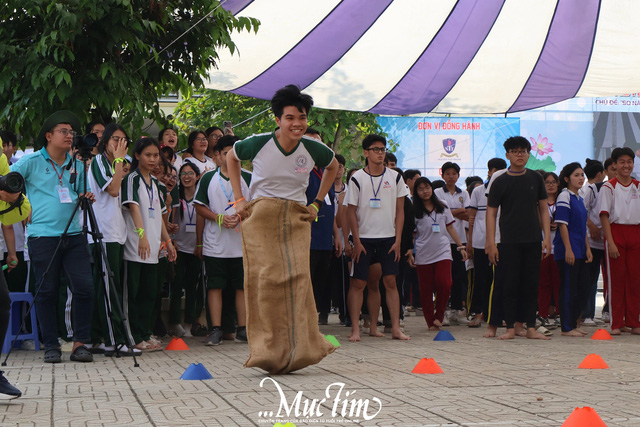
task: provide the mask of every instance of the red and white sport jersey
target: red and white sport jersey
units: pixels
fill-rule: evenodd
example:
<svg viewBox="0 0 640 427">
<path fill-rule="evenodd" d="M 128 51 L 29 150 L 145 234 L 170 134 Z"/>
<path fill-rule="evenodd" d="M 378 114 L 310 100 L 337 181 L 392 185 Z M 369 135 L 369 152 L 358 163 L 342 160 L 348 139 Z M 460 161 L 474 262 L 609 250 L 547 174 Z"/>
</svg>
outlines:
<svg viewBox="0 0 640 427">
<path fill-rule="evenodd" d="M 615 178 L 603 184 L 598 196 L 599 208 L 598 210 L 600 214 L 605 213 L 609 213 L 609 221 L 612 223 L 632 225 L 640 224 L 640 182 L 634 179 L 626 187 Z"/>
</svg>

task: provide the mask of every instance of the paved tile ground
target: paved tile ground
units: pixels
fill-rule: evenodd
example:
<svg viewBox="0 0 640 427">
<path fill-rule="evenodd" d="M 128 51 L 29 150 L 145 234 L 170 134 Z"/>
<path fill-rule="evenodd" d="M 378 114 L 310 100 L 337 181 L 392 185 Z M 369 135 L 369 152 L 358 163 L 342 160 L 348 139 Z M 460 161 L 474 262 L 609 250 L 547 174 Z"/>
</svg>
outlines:
<svg viewBox="0 0 640 427">
<path fill-rule="evenodd" d="M 271 426 L 275 424 L 318 425 L 349 424 L 353 425 L 470 426 L 560 426 L 576 407 L 591 406 L 609 426 L 640 426 L 640 337 L 624 335 L 611 341 L 596 341 L 585 338 L 560 337 L 557 329 L 551 341 L 543 342 L 521 338 L 508 342 L 481 338 L 482 330 L 458 326 L 448 328 L 456 339 L 452 342 L 433 342 L 435 333 L 427 331 L 423 318 L 412 316 L 405 320 L 405 329 L 413 338 L 408 343 L 364 336 L 361 343 L 348 343 L 347 328 L 339 326 L 337 316 L 330 315 L 330 325 L 321 327 L 323 333 L 335 335 L 343 346 L 319 364 L 290 375 L 276 376 L 271 380 L 260 370 L 242 368 L 248 354 L 248 346 L 228 341 L 218 347 L 204 347 L 197 338 L 186 338 L 190 350 L 178 352 L 168 351 L 146 354 L 139 358 L 140 367 L 134 367 L 132 358 L 107 358 L 99 355 L 91 365 L 69 362 L 67 353 L 62 364 L 44 365 L 43 352 L 17 351 L 12 354 L 5 369 L 7 377 L 23 391 L 23 398 L 0 404 L 0 425 L 98 426 L 103 425 L 202 426 Z M 205 381 L 187 381 L 178 379 L 191 363 L 202 363 L 215 378 Z M 433 357 L 445 373 L 435 375 L 419 375 L 410 373 L 419 360 Z M 599 354 L 611 368 L 606 370 L 583 370 L 576 367 L 590 353 Z M 329 398 L 317 405 L 330 384 Z M 312 409 L 312 416 L 304 417 L 305 404 Z M 363 417 L 363 408 L 374 418 L 367 420 Z M 294 398 L 302 391 L 298 407 Z M 339 384 L 344 384 L 336 403 Z"/>
</svg>

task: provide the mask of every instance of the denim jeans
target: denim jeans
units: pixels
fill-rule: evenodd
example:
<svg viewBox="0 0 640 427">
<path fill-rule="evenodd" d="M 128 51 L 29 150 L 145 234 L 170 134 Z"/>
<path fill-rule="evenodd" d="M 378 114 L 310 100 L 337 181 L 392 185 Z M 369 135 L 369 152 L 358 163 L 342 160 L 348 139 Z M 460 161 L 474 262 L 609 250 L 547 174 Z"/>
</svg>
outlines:
<svg viewBox="0 0 640 427">
<path fill-rule="evenodd" d="M 69 280 L 69 288 L 72 294 L 72 320 L 74 335 L 72 339 L 76 342 L 89 343 L 94 291 L 90 261 L 89 249 L 84 237 L 80 234 L 63 237 L 61 242 L 61 237 L 29 237 L 28 241 L 29 255 L 35 276 L 37 297 L 35 307 L 44 345 L 46 350 L 59 348 L 57 323 L 56 319 L 58 295 L 61 275 L 64 271 Z M 50 268 L 43 280 L 44 273 L 51 262 Z M 54 253 L 60 241 L 60 246 L 54 257 Z"/>
</svg>

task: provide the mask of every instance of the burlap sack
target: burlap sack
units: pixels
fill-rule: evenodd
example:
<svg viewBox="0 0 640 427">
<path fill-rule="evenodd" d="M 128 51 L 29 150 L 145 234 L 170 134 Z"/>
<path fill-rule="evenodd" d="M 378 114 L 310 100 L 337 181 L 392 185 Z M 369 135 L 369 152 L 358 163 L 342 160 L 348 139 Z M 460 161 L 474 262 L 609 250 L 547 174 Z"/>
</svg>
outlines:
<svg viewBox="0 0 640 427">
<path fill-rule="evenodd" d="M 310 253 L 311 223 L 304 220 L 309 214 L 303 205 L 289 200 L 270 198 L 258 198 L 247 205 L 249 217 L 242 222 L 242 233 L 244 264 L 244 285 L 247 314 L 247 333 L 250 351 L 250 355 L 244 366 L 261 368 L 272 374 L 284 374 L 318 363 L 326 356 L 334 351 L 335 347 L 325 339 L 319 331 L 317 314 L 310 275 L 309 259 Z"/>
</svg>

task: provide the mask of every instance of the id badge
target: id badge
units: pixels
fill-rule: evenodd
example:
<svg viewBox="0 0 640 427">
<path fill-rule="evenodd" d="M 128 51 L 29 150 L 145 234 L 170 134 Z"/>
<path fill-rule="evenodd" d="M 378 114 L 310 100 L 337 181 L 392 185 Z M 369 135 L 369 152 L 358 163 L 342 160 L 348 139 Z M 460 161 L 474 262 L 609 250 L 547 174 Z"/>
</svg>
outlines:
<svg viewBox="0 0 640 427">
<path fill-rule="evenodd" d="M 440 225 L 435 223 L 433 224 L 432 225 L 432 232 L 435 233 L 440 233 Z"/>
<path fill-rule="evenodd" d="M 327 194 L 324 199 L 325 203 L 327 206 L 331 206 L 332 205 L 331 198 L 330 199 L 329 194 Z"/>
<path fill-rule="evenodd" d="M 71 197 L 70 196 L 69 189 L 66 187 L 58 185 L 57 187 L 57 191 L 59 196 L 59 199 L 60 203 L 72 203 Z"/>
<path fill-rule="evenodd" d="M 370 208 L 375 209 L 379 209 L 381 206 L 381 200 L 379 199 L 374 198 L 370 199 Z"/>
<path fill-rule="evenodd" d="M 190 233 L 195 233 L 196 231 L 196 225 L 194 224 L 186 224 L 185 227 L 185 232 Z"/>
<path fill-rule="evenodd" d="M 155 219 L 155 212 L 154 208 L 150 207 L 148 210 L 148 214 L 150 219 Z"/>
</svg>

